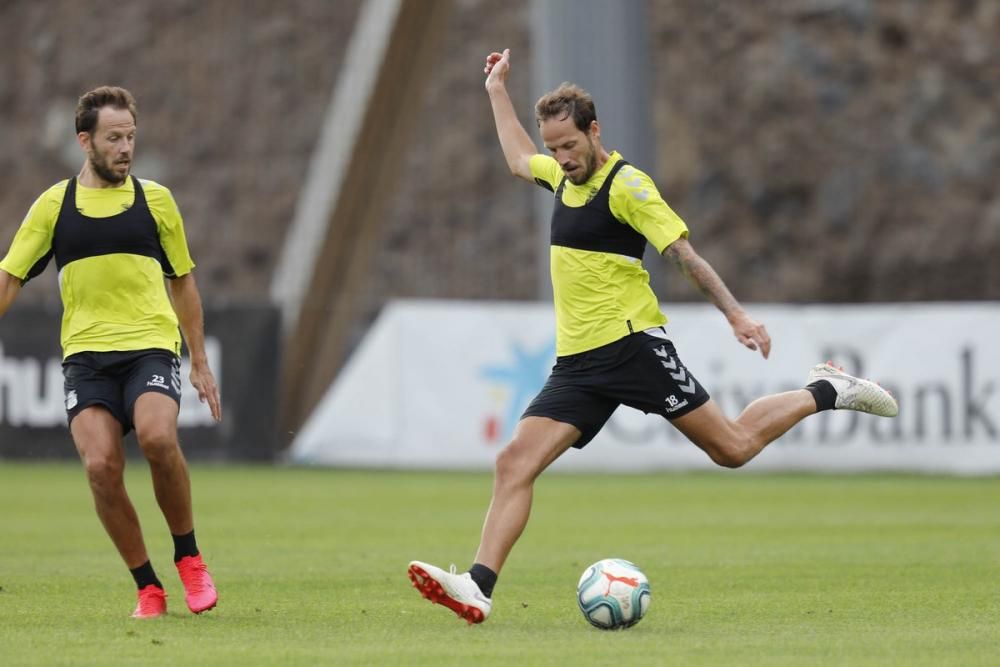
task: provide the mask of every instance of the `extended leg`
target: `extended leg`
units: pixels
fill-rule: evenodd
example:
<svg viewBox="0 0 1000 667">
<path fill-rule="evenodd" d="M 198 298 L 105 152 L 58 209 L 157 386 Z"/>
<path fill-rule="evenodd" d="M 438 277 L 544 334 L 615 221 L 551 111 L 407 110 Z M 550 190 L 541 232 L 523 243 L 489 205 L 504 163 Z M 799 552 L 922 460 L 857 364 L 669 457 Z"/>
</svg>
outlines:
<svg viewBox="0 0 1000 667">
<path fill-rule="evenodd" d="M 812 393 L 803 389 L 768 396 L 755 400 L 734 420 L 728 419 L 713 400 L 671 422 L 676 427 L 720 465 L 733 468 L 741 466 L 758 454 L 762 449 L 804 418 L 818 411 Z"/>
<path fill-rule="evenodd" d="M 716 463 L 728 467 L 739 467 L 753 458 L 766 446 L 804 418 L 823 409 L 848 409 L 885 417 L 895 417 L 898 413 L 898 406 L 891 394 L 873 382 L 854 377 L 828 363 L 818 365 L 811 370 L 807 379 L 807 388 L 771 395 L 755 400 L 734 420 L 729 420 L 712 400 L 688 414 L 673 420 L 672 424 L 707 453 Z"/>
<path fill-rule="evenodd" d="M 527 417 L 519 423 L 513 439 L 497 457 L 493 495 L 483 528 L 474 568 L 482 568 L 492 574 L 492 581 L 502 567 L 514 544 L 521 535 L 530 515 L 533 484 L 538 475 L 580 437 L 580 430 L 568 424 L 541 417 Z M 426 599 L 446 606 L 470 623 L 480 623 L 488 617 L 492 607 L 491 584 L 484 590 L 472 577 L 472 573 L 447 572 L 435 566 L 414 560 L 409 566 L 408 574 L 414 585 Z"/>
<path fill-rule="evenodd" d="M 519 423 L 512 440 L 497 456 L 492 499 L 484 523 L 480 544 L 474 561 L 499 573 L 514 544 L 521 534 L 529 518 L 535 479 L 580 437 L 580 432 L 573 426 L 542 417 L 527 417 Z"/>
</svg>

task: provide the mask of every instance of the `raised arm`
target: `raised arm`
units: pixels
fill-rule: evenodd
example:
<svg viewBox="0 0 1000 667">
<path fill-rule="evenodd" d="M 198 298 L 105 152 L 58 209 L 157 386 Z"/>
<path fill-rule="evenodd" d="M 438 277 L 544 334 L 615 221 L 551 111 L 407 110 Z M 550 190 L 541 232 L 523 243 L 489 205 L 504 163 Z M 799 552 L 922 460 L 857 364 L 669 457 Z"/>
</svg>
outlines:
<svg viewBox="0 0 1000 667">
<path fill-rule="evenodd" d="M 739 342 L 752 350 L 759 350 L 765 359 L 769 356 L 771 340 L 764 326 L 750 318 L 709 263 L 696 253 L 688 239 L 680 238 L 664 249 L 663 255 L 673 263 L 689 281 L 699 289 L 725 316 Z"/>
<path fill-rule="evenodd" d="M 487 75 L 485 86 L 489 96 L 500 142 L 504 155 L 511 173 L 530 182 L 534 180 L 531 173 L 529 163 L 530 158 L 538 152 L 532 140 L 519 121 L 506 88 L 506 81 L 510 68 L 510 51 L 506 48 L 502 54 L 494 52 L 487 57 L 484 71 Z"/>
<path fill-rule="evenodd" d="M 221 421 L 221 402 L 218 387 L 208 363 L 205 347 L 202 303 L 193 274 L 189 273 L 169 281 L 171 299 L 191 358 L 191 370 L 190 379 L 193 387 L 198 391 L 199 399 L 203 402 L 207 401 L 213 417 L 217 421 Z"/>
<path fill-rule="evenodd" d="M 0 318 L 6 312 L 16 297 L 20 290 L 22 283 L 20 279 L 3 270 L 0 270 Z"/>
</svg>

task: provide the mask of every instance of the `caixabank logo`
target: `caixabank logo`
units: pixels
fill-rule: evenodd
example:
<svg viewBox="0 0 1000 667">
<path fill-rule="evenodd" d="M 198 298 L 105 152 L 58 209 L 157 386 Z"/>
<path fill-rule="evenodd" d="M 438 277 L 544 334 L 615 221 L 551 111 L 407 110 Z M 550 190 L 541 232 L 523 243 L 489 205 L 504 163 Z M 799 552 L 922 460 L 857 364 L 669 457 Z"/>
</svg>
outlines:
<svg viewBox="0 0 1000 667">
<path fill-rule="evenodd" d="M 484 440 L 489 446 L 503 444 L 509 440 L 522 413 L 544 385 L 555 361 L 555 338 L 551 337 L 543 343 L 528 346 L 518 341 L 509 342 L 504 360 L 482 366 L 479 370 L 480 377 L 485 381 L 492 408 L 483 418 L 482 432 Z"/>
</svg>

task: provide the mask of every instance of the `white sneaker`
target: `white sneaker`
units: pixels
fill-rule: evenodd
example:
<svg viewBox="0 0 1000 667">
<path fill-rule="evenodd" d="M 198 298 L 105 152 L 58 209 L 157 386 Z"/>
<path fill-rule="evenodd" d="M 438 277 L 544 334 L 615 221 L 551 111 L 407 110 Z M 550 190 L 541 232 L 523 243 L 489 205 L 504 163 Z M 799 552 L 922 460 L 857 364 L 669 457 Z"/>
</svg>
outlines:
<svg viewBox="0 0 1000 667">
<path fill-rule="evenodd" d="M 414 586 L 425 598 L 436 604 L 441 604 L 449 608 L 470 624 L 483 622 L 490 614 L 492 603 L 490 599 L 483 594 L 468 572 L 457 575 L 455 565 L 451 566 L 450 573 L 435 566 L 418 561 L 409 563 L 408 574 Z"/>
<path fill-rule="evenodd" d="M 898 404 L 891 394 L 876 383 L 849 375 L 829 362 L 814 366 L 807 377 L 807 384 L 820 380 L 826 380 L 832 385 L 837 394 L 834 408 L 854 410 L 884 417 L 895 417 L 898 413 Z"/>
</svg>

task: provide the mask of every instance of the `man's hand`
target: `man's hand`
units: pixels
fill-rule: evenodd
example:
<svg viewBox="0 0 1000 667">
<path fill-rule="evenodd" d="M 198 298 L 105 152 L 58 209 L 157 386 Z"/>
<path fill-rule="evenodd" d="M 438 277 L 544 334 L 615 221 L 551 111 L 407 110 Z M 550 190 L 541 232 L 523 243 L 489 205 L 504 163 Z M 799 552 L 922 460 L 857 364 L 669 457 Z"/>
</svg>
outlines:
<svg viewBox="0 0 1000 667">
<path fill-rule="evenodd" d="M 765 359 L 769 356 L 771 344 L 771 340 L 763 324 L 758 323 L 749 317 L 745 312 L 741 312 L 730 321 L 737 340 L 751 350 L 759 350 L 762 355 Z"/>
<path fill-rule="evenodd" d="M 500 142 L 508 167 L 513 175 L 533 183 L 534 179 L 530 167 L 530 160 L 537 150 L 531 138 L 519 122 L 505 85 L 510 66 L 510 49 L 504 49 L 503 53 L 493 52 L 487 56 L 484 71 L 487 75 L 485 86 L 492 108 Z"/>
<path fill-rule="evenodd" d="M 487 75 L 485 86 L 488 89 L 495 85 L 505 85 L 510 67 L 510 50 L 506 49 L 501 53 L 493 52 L 487 56 L 486 63 L 484 71 Z"/>
<path fill-rule="evenodd" d="M 207 364 L 202 364 L 196 365 L 192 362 L 192 369 L 190 375 L 190 380 L 192 385 L 198 392 L 199 399 L 203 404 L 207 401 L 213 418 L 216 422 L 220 422 L 222 418 L 220 393 L 213 374 Z"/>
</svg>

